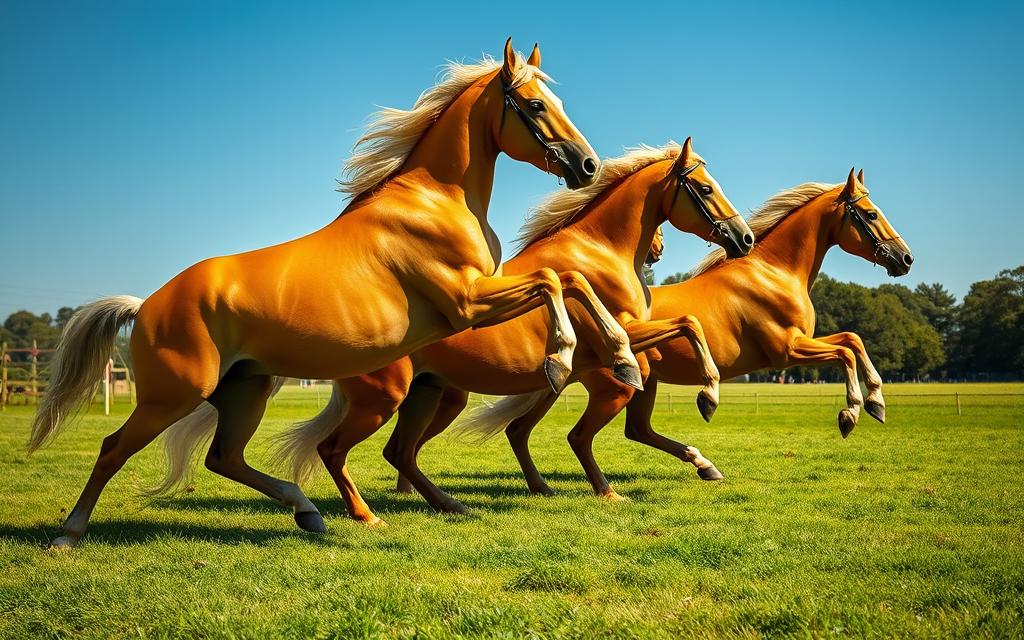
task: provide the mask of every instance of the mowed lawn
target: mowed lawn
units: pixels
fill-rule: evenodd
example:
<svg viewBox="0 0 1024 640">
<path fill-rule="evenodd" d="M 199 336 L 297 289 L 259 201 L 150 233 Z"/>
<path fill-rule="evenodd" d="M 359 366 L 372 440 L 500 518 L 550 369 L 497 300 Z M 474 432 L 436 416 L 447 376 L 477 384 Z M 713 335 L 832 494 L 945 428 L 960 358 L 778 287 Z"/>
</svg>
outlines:
<svg viewBox="0 0 1024 640">
<path fill-rule="evenodd" d="M 888 385 L 888 424 L 878 425 L 865 414 L 849 440 L 841 440 L 834 420 L 843 393 L 838 385 L 725 385 L 722 405 L 711 425 L 702 423 L 693 404 L 694 389 L 673 388 L 672 412 L 665 395 L 655 419 L 660 431 L 699 447 L 727 477 L 719 483 L 701 482 L 690 466 L 623 438 L 621 416 L 598 437 L 596 455 L 615 487 L 631 501 L 611 504 L 594 498 L 564 438 L 582 408 L 580 397 L 555 407 L 532 440 L 537 462 L 558 494 L 550 498 L 528 496 L 504 437 L 480 446 L 444 438 L 428 445 L 420 459 L 427 473 L 473 509 L 475 517 L 456 518 L 434 515 L 417 496 L 393 493 L 393 472 L 380 455 L 390 425 L 352 454 L 350 467 L 367 500 L 391 526 L 371 529 L 349 521 L 334 487 L 323 474 L 306 489 L 328 519 L 329 534 L 314 536 L 298 530 L 286 510 L 249 489 L 200 470 L 190 494 L 150 503 L 136 491 L 157 481 L 162 469 L 162 452 L 154 445 L 135 458 L 107 488 L 81 547 L 64 553 L 43 550 L 89 474 L 102 437 L 119 426 L 128 408 L 122 403 L 111 418 L 94 412 L 71 426 L 54 445 L 30 457 L 23 452 L 32 408 L 12 406 L 0 419 L 0 636 L 7 638 L 69 637 L 418 637 L 880 637 L 1024 637 L 1024 394 L 1024 385 Z M 268 469 L 267 440 L 292 421 L 315 414 L 318 392 L 291 387 L 274 401 L 249 451 L 254 467 Z M 952 395 L 958 390 L 962 395 L 960 417 Z"/>
</svg>

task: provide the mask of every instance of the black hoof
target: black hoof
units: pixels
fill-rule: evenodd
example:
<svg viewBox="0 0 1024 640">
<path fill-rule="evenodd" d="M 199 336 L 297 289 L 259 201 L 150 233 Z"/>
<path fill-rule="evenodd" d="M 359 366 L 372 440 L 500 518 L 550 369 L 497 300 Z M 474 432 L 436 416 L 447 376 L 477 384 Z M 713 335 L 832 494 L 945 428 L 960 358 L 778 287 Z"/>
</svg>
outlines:
<svg viewBox="0 0 1024 640">
<path fill-rule="evenodd" d="M 629 363 L 618 363 L 613 366 L 613 377 L 621 382 L 638 390 L 643 390 L 642 377 L 638 367 Z"/>
<path fill-rule="evenodd" d="M 848 437 L 856 425 L 856 420 L 851 411 L 847 409 L 843 409 L 838 416 L 838 426 L 841 434 L 844 439 Z"/>
<path fill-rule="evenodd" d="M 865 410 L 868 414 L 879 422 L 885 424 L 885 406 L 878 402 L 869 400 L 865 404 Z"/>
<path fill-rule="evenodd" d="M 302 530 L 313 533 L 326 533 L 326 527 L 323 519 L 320 513 L 316 511 L 294 513 L 294 518 L 296 523 Z"/>
<path fill-rule="evenodd" d="M 700 468 L 697 471 L 699 478 L 705 481 L 715 481 L 722 480 L 724 476 L 713 464 L 710 467 Z"/>
<path fill-rule="evenodd" d="M 546 356 L 544 363 L 544 372 L 552 389 L 556 394 L 561 392 L 565 387 L 571 373 L 570 369 L 552 356 Z"/>
<path fill-rule="evenodd" d="M 709 422 L 717 409 L 718 404 L 716 403 L 707 396 L 703 390 L 698 395 L 696 401 L 698 409 L 701 415 L 706 422 Z"/>
</svg>

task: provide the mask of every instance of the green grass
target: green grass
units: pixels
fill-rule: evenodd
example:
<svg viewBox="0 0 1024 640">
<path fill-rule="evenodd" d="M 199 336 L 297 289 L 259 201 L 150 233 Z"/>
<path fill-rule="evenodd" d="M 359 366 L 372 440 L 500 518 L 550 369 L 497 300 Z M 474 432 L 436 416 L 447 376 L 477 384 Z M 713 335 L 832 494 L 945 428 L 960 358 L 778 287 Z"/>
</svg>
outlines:
<svg viewBox="0 0 1024 640">
<path fill-rule="evenodd" d="M 528 497 L 504 438 L 482 446 L 442 439 L 427 447 L 420 460 L 428 474 L 475 510 L 474 519 L 435 516 L 418 497 L 393 494 L 393 473 L 379 454 L 389 427 L 354 452 L 350 465 L 366 499 L 391 527 L 371 530 L 345 519 L 334 486 L 322 475 L 307 491 L 327 517 L 330 533 L 319 537 L 300 532 L 284 509 L 246 488 L 200 470 L 193 493 L 149 504 L 135 492 L 160 477 L 160 452 L 153 446 L 132 460 L 102 497 L 83 545 L 67 553 L 42 550 L 86 480 L 103 436 L 118 427 L 128 407 L 117 404 L 117 416 L 88 415 L 71 427 L 53 446 L 29 458 L 24 452 L 31 407 L 12 407 L 0 419 L 0 637 L 62 637 L 575 637 L 1024 637 L 1024 396 L 1024 385 L 888 385 L 888 424 L 878 425 L 865 416 L 848 441 L 841 440 L 834 420 L 842 393 L 837 385 L 727 385 L 713 424 L 702 424 L 693 405 L 693 389 L 672 388 L 674 414 L 662 401 L 655 423 L 663 432 L 699 447 L 727 476 L 721 483 L 701 483 L 690 466 L 622 438 L 621 416 L 598 437 L 596 455 L 616 489 L 633 500 L 615 505 L 594 499 L 564 439 L 582 404 L 577 397 L 555 407 L 532 441 L 538 464 L 558 494 L 552 498 Z M 285 425 L 316 412 L 316 392 L 289 388 L 273 403 L 250 451 L 255 466 L 267 468 L 266 439 Z M 964 394 L 958 417 L 954 397 L 921 395 L 959 391 Z"/>
</svg>

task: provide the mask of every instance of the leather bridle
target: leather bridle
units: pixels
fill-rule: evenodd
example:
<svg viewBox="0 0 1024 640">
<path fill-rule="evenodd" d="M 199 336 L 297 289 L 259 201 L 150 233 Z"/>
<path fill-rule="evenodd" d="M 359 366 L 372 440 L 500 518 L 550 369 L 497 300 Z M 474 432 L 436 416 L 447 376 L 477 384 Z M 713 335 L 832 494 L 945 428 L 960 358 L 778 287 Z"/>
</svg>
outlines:
<svg viewBox="0 0 1024 640">
<path fill-rule="evenodd" d="M 685 187 L 700 212 L 706 219 L 712 227 L 711 236 L 719 235 L 723 237 L 728 237 L 727 222 L 738 214 L 721 219 L 716 219 L 706 204 L 703 197 L 694 186 L 688 176 L 698 168 L 706 164 L 702 159 L 686 167 L 677 174 L 677 184 L 669 210 L 673 210 L 681 189 Z"/>
<path fill-rule="evenodd" d="M 518 115 L 524 125 L 545 151 L 545 163 L 549 162 L 550 157 L 556 162 L 562 164 L 565 169 L 571 170 L 568 160 L 557 148 L 553 146 L 545 139 L 536 123 L 521 109 L 514 96 L 514 88 L 502 78 L 502 87 L 505 105 Z M 499 129 L 499 133 L 504 125 L 506 111 L 503 108 Z"/>
<path fill-rule="evenodd" d="M 883 240 L 873 231 L 864 213 L 864 212 L 854 204 L 868 195 L 866 193 L 855 198 L 849 198 L 844 201 L 844 214 L 857 224 L 873 244 L 873 251 L 876 262 L 879 257 L 888 259 L 893 257 L 889 244 L 900 237 L 897 233 L 895 237 Z"/>
</svg>

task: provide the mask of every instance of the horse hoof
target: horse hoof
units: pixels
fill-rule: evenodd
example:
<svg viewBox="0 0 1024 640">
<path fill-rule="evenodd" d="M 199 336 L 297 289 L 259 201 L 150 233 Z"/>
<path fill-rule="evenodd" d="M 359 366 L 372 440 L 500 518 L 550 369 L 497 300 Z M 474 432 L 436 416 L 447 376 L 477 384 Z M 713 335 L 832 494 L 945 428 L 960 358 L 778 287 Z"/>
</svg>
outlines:
<svg viewBox="0 0 1024 640">
<path fill-rule="evenodd" d="M 885 424 L 885 408 L 884 404 L 869 399 L 865 404 L 865 410 L 868 414 L 879 422 Z"/>
<path fill-rule="evenodd" d="M 843 409 L 838 415 L 838 424 L 841 435 L 844 439 L 848 437 L 856 425 L 857 420 L 853 413 L 848 409 Z"/>
<path fill-rule="evenodd" d="M 385 521 L 378 517 L 373 514 L 371 517 L 360 520 L 361 524 L 369 528 L 386 528 L 389 526 Z"/>
<path fill-rule="evenodd" d="M 459 501 L 454 499 L 450 499 L 439 503 L 437 510 L 443 513 L 461 515 L 468 515 L 470 512 L 469 508 Z"/>
<path fill-rule="evenodd" d="M 74 536 L 66 535 L 57 538 L 50 542 L 46 550 L 57 551 L 66 550 L 76 546 L 80 538 Z"/>
<path fill-rule="evenodd" d="M 295 521 L 299 528 L 305 531 L 313 533 L 326 533 L 326 527 L 324 521 L 321 515 L 318 511 L 308 511 L 293 514 Z"/>
<path fill-rule="evenodd" d="M 710 422 L 710 421 L 718 407 L 718 403 L 714 401 L 703 390 L 698 393 L 696 401 L 698 409 L 701 415 L 706 422 Z"/>
<path fill-rule="evenodd" d="M 700 468 L 697 471 L 699 478 L 705 481 L 716 481 L 724 479 L 724 475 L 712 464 L 712 466 Z"/>
<path fill-rule="evenodd" d="M 529 487 L 531 494 L 544 496 L 545 497 L 550 497 L 554 495 L 553 489 L 549 485 L 545 484 L 537 487 Z"/>
<path fill-rule="evenodd" d="M 622 495 L 617 493 L 614 489 L 610 488 L 598 494 L 600 498 L 609 502 L 627 502 L 630 500 L 628 498 Z"/>
<path fill-rule="evenodd" d="M 643 390 L 642 377 L 639 367 L 633 364 L 624 362 L 614 364 L 612 370 L 614 378 L 619 381 L 638 390 Z"/>
<path fill-rule="evenodd" d="M 544 372 L 552 389 L 556 394 L 561 392 L 566 385 L 571 373 L 571 369 L 558 360 L 555 356 L 550 355 L 545 358 L 544 365 Z"/>
</svg>

